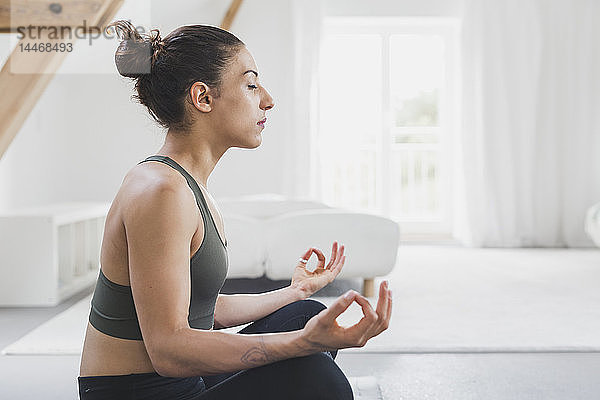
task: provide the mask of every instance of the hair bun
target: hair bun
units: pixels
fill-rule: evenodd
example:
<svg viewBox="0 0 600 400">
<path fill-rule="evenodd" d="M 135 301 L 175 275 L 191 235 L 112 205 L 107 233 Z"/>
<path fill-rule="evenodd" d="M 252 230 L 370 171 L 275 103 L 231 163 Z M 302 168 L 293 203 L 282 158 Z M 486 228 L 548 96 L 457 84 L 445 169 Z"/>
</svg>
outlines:
<svg viewBox="0 0 600 400">
<path fill-rule="evenodd" d="M 131 78 L 138 78 L 143 75 L 150 73 L 152 64 L 155 58 L 154 49 L 160 46 L 160 36 L 157 30 L 153 30 L 154 35 L 151 37 L 144 38 L 130 22 L 125 20 L 119 20 L 108 25 L 106 29 L 113 27 L 118 37 L 122 40 L 115 53 L 115 62 L 118 72 L 123 76 Z"/>
<path fill-rule="evenodd" d="M 115 62 L 118 72 L 123 76 L 131 78 L 137 78 L 142 75 L 150 73 L 153 56 L 153 47 L 151 43 L 146 41 L 124 40 L 119 46 L 115 54 Z"/>
</svg>

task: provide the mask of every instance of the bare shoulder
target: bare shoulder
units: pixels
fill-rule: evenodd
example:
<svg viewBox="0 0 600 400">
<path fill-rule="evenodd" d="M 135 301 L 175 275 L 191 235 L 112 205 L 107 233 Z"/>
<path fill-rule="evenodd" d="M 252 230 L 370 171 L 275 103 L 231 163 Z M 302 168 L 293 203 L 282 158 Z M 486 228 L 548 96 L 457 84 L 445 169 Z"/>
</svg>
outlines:
<svg viewBox="0 0 600 400">
<path fill-rule="evenodd" d="M 154 162 L 148 162 L 134 166 L 126 175 L 119 191 L 119 206 L 121 218 L 126 228 L 151 229 L 158 229 L 177 230 L 191 237 L 197 228 L 197 214 L 196 205 L 193 193 L 189 188 L 185 180 L 181 174 L 165 164 Z"/>
</svg>

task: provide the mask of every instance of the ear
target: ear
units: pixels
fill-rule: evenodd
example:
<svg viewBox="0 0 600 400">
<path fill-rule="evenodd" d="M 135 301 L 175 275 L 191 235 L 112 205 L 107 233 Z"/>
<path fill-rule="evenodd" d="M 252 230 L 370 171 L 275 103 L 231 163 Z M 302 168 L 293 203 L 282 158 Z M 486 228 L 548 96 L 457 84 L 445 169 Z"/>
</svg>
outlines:
<svg viewBox="0 0 600 400">
<path fill-rule="evenodd" d="M 190 93 L 192 102 L 195 108 L 202 112 L 210 112 L 212 109 L 212 104 L 213 98 L 209 87 L 205 83 L 201 82 L 195 82 L 190 89 Z"/>
</svg>

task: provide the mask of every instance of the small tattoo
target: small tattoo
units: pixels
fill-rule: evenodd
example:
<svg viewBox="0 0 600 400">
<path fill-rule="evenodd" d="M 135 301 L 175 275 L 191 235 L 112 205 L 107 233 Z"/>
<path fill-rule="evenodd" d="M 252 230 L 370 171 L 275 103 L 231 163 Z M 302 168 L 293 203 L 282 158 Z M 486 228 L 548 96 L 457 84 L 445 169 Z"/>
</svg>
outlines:
<svg viewBox="0 0 600 400">
<path fill-rule="evenodd" d="M 245 364 L 251 366 L 255 366 L 262 365 L 269 362 L 274 361 L 269 355 L 264 342 L 264 338 L 261 337 L 260 340 L 259 346 L 250 348 L 241 358 L 241 361 Z"/>
</svg>

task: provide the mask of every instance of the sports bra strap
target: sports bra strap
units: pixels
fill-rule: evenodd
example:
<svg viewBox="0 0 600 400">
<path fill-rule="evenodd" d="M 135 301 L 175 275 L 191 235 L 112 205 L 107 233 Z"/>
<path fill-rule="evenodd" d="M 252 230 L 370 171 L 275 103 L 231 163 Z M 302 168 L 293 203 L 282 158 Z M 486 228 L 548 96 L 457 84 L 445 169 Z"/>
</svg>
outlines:
<svg viewBox="0 0 600 400">
<path fill-rule="evenodd" d="M 227 245 L 227 241 L 223 242 L 217 230 L 216 225 L 203 194 L 198 183 L 196 181 L 182 166 L 172 159 L 167 156 L 153 155 L 139 162 L 138 165 L 147 161 L 159 161 L 167 164 L 178 171 L 183 175 L 198 201 L 198 198 L 202 206 L 199 207 L 206 225 L 210 219 L 217 235 L 225 247 Z"/>
</svg>

